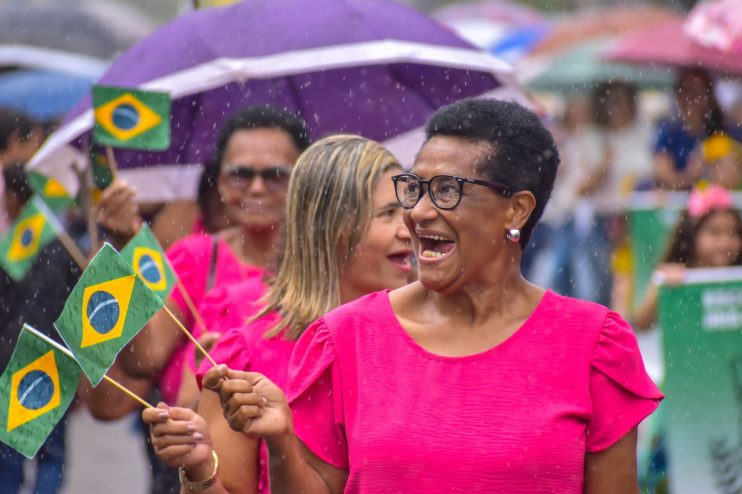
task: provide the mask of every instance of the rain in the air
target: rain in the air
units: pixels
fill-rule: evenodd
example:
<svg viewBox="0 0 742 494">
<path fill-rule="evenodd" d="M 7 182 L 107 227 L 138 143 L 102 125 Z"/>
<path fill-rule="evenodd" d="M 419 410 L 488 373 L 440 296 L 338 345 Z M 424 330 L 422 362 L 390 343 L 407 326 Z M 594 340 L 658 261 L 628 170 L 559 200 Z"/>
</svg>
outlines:
<svg viewBox="0 0 742 494">
<path fill-rule="evenodd" d="M 742 494 L 742 0 L 0 0 L 0 494 Z"/>
</svg>

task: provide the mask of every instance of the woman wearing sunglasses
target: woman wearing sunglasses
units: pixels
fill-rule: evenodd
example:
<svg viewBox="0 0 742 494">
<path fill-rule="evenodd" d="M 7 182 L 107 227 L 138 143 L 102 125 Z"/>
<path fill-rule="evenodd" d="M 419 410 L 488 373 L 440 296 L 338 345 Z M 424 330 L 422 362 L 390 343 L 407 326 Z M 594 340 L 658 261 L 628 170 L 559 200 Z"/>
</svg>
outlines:
<svg viewBox="0 0 742 494">
<path fill-rule="evenodd" d="M 520 273 L 520 257 L 551 193 L 559 159 L 553 139 L 534 114 L 516 104 L 490 100 L 467 100 L 439 110 L 427 125 L 427 138 L 411 171 L 393 179 L 419 264 L 419 282 L 391 291 L 377 292 L 329 312 L 309 327 L 296 344 L 289 367 L 288 398 L 263 375 L 216 368 L 206 374 L 203 386 L 219 393 L 223 410 L 232 428 L 266 440 L 270 453 L 272 492 L 316 494 L 403 492 L 407 493 L 492 492 L 505 493 L 636 494 L 636 426 L 657 407 L 662 395 L 646 374 L 632 330 L 620 316 L 599 305 L 557 295 L 527 282 Z M 200 492 L 223 492 L 217 486 Z"/>
<path fill-rule="evenodd" d="M 320 140 L 303 153 L 296 165 L 289 188 L 286 233 L 280 265 L 269 286 L 266 305 L 252 322 L 227 332 L 211 353 L 215 360 L 239 371 L 259 371 L 283 389 L 287 388 L 289 357 L 297 339 L 314 320 L 341 304 L 378 290 L 403 286 L 411 269 L 410 235 L 402 220 L 402 209 L 396 200 L 391 177 L 401 172 L 402 168 L 391 154 L 377 143 L 354 135 L 337 135 Z M 219 459 L 219 483 L 230 493 L 268 492 L 267 456 L 256 439 L 231 429 L 224 415 L 218 394 L 204 389 L 199 400 L 199 416 L 189 410 L 163 407 L 144 412 L 143 418 L 152 424 L 152 441 L 160 457 L 172 465 L 182 467 L 182 482 L 187 491 L 217 481 L 209 475 L 215 470 L 214 451 Z M 205 373 L 211 365 L 204 361 L 201 372 Z"/>
<path fill-rule="evenodd" d="M 168 250 L 167 255 L 189 296 L 190 302 L 176 289 L 166 303 L 173 313 L 198 336 L 202 329 L 193 318 L 189 303 L 200 309 L 205 295 L 214 288 L 254 278 L 259 286 L 277 252 L 289 179 L 294 162 L 310 142 L 303 122 L 293 114 L 266 107 L 254 107 L 240 111 L 226 122 L 219 135 L 215 156 L 219 171 L 216 179 L 224 213 L 232 226 L 214 235 L 196 234 L 178 241 Z M 157 314 L 132 342 L 131 351 L 123 352 L 123 363 L 128 373 L 137 377 L 156 377 L 164 400 L 173 405 L 176 401 L 191 402 L 190 394 L 198 393 L 194 382 L 184 381 L 191 386 L 183 386 L 183 366 L 187 352 L 187 339 L 164 311 Z M 186 390 L 189 396 L 178 400 L 178 393 Z"/>
</svg>

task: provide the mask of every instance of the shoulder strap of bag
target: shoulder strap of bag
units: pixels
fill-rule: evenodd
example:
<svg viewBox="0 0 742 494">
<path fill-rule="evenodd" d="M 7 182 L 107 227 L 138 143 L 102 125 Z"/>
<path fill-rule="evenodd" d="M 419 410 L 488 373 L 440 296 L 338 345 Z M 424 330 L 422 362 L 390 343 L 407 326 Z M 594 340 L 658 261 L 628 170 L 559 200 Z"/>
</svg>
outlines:
<svg viewBox="0 0 742 494">
<path fill-rule="evenodd" d="M 219 242 L 220 244 L 218 235 L 214 234 L 215 235 L 211 235 L 212 240 L 212 244 L 210 261 L 205 293 L 210 291 L 213 287 L 215 283 L 216 273 L 218 258 Z"/>
</svg>

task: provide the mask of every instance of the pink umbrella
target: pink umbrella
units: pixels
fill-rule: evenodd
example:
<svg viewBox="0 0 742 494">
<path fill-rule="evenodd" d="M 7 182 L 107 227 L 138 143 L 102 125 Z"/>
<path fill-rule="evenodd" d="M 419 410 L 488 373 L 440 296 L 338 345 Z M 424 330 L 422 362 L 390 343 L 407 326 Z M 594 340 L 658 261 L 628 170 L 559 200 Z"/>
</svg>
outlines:
<svg viewBox="0 0 742 494">
<path fill-rule="evenodd" d="M 685 27 L 686 33 L 695 41 L 704 46 L 738 54 L 742 54 L 742 3 L 738 0 L 711 0 L 698 4 L 689 15 Z"/>
<path fill-rule="evenodd" d="M 703 46 L 692 39 L 684 32 L 684 19 L 676 19 L 663 22 L 641 30 L 623 36 L 615 46 L 605 54 L 604 59 L 615 61 L 675 67 L 698 67 L 722 74 L 742 74 L 742 56 L 733 56 L 720 50 Z"/>
<path fill-rule="evenodd" d="M 573 13 L 562 14 L 559 19 L 555 19 L 553 29 L 534 49 L 533 55 L 547 55 L 559 53 L 591 40 L 617 36 L 644 29 L 650 26 L 672 19 L 681 18 L 678 14 L 671 9 L 648 5 L 617 5 L 579 10 Z"/>
</svg>

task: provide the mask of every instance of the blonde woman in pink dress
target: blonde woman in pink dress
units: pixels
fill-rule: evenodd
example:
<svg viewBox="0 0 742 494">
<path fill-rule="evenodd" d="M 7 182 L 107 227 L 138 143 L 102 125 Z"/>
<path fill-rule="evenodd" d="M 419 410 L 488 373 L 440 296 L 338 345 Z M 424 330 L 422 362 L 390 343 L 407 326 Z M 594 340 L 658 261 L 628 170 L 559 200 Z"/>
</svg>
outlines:
<svg viewBox="0 0 742 494">
<path fill-rule="evenodd" d="M 287 389 L 289 360 L 297 339 L 314 320 L 341 304 L 375 291 L 403 286 L 412 268 L 410 235 L 402 219 L 402 208 L 397 202 L 391 177 L 403 171 L 391 153 L 375 142 L 353 135 L 337 135 L 320 140 L 303 153 L 295 166 L 287 194 L 286 229 L 279 266 L 267 289 L 266 297 L 256 302 L 263 308 L 251 321 L 226 332 L 211 352 L 215 360 L 237 370 L 260 372 L 283 390 Z M 267 449 L 257 439 L 232 429 L 223 412 L 218 394 L 206 389 L 201 392 L 197 414 L 187 410 L 171 407 L 169 414 L 179 420 L 168 420 L 168 411 L 150 410 L 144 413 L 144 419 L 152 424 L 152 440 L 160 459 L 181 468 L 185 488 L 210 475 L 214 468 L 213 451 L 220 460 L 218 484 L 228 493 L 269 493 Z M 244 282 L 223 293 L 229 297 L 218 319 L 226 323 L 246 309 L 233 304 L 237 300 L 248 307 L 254 305 L 257 289 Z M 186 424 L 193 423 L 203 442 L 185 455 L 179 454 L 177 445 L 194 437 L 173 433 Z M 196 376 L 203 376 L 211 367 L 205 360 Z"/>
<path fill-rule="evenodd" d="M 636 426 L 657 407 L 662 395 L 646 374 L 632 330 L 620 316 L 599 305 L 557 295 L 527 282 L 520 273 L 520 255 L 549 198 L 559 159 L 553 139 L 533 113 L 516 104 L 492 100 L 468 100 L 440 109 L 427 125 L 427 138 L 410 172 L 393 178 L 419 263 L 419 282 L 395 290 L 371 294 L 326 314 L 307 329 L 297 343 L 289 366 L 288 397 L 264 375 L 217 368 L 205 375 L 204 386 L 219 392 L 223 411 L 233 429 L 266 439 L 270 453 L 272 492 L 313 494 L 374 493 L 638 494 L 636 474 Z M 213 485 L 200 492 L 225 492 Z"/>
</svg>

